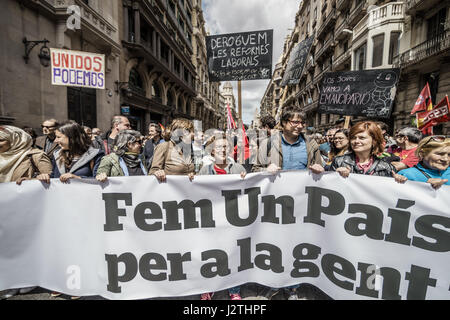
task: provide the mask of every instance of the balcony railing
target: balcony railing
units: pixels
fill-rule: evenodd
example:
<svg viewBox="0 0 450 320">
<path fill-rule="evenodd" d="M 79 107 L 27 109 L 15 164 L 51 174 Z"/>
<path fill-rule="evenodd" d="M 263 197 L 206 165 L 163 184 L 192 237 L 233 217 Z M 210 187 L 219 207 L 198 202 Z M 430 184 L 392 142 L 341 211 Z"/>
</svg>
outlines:
<svg viewBox="0 0 450 320">
<path fill-rule="evenodd" d="M 441 53 L 450 49 L 450 31 L 448 28 L 446 31 L 435 37 L 431 39 L 426 41 L 415 47 L 395 57 L 393 61 L 394 66 L 399 67 L 406 67 L 410 65 L 415 64 L 425 59 L 430 57 Z"/>
<path fill-rule="evenodd" d="M 350 33 L 343 32 L 344 29 L 348 28 L 348 19 L 344 19 L 341 24 L 336 28 L 335 35 L 336 40 L 340 40 L 344 38 L 345 38 L 346 35 L 350 35 Z"/>
<path fill-rule="evenodd" d="M 349 18 L 348 16 L 350 27 L 352 27 L 365 15 L 367 10 L 368 2 L 367 0 L 362 0 L 350 13 Z"/>
<path fill-rule="evenodd" d="M 403 2 L 398 2 L 394 3 L 390 3 L 374 10 L 370 11 L 369 28 L 372 28 L 387 21 L 402 19 L 404 19 L 405 13 L 405 6 Z"/>
<path fill-rule="evenodd" d="M 336 9 L 333 9 L 328 15 L 325 20 L 324 20 L 317 33 L 317 37 L 321 38 L 320 37 L 324 34 L 324 32 L 328 30 L 331 25 L 331 22 L 334 22 L 336 19 Z"/>
<path fill-rule="evenodd" d="M 351 58 L 351 50 L 347 50 L 336 59 L 333 63 L 333 68 L 335 69 L 339 67 L 340 65 L 346 61 Z"/>
<path fill-rule="evenodd" d="M 326 40 L 322 47 L 319 49 L 315 57 L 316 61 L 320 61 L 323 55 L 335 46 L 334 37 L 332 36 L 327 40 Z"/>
<path fill-rule="evenodd" d="M 350 0 L 337 0 L 336 7 L 336 9 L 340 11 L 344 11 L 345 7 L 347 7 L 348 4 Z"/>
</svg>

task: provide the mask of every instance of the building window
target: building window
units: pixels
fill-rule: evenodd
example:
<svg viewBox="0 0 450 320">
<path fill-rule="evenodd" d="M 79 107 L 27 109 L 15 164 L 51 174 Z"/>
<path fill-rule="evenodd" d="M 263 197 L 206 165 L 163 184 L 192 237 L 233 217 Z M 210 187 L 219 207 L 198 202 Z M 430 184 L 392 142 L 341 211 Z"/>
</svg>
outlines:
<svg viewBox="0 0 450 320">
<path fill-rule="evenodd" d="M 167 62 L 169 61 L 169 48 L 164 41 L 161 40 L 161 58 Z"/>
<path fill-rule="evenodd" d="M 365 69 L 366 49 L 367 46 L 365 42 L 364 44 L 354 51 L 354 69 L 355 71 L 359 70 L 363 70 Z"/>
<path fill-rule="evenodd" d="M 427 20 L 427 39 L 431 39 L 435 38 L 444 33 L 445 29 L 446 15 L 447 8 L 443 8 L 436 14 Z"/>
<path fill-rule="evenodd" d="M 388 64 L 392 64 L 393 62 L 393 58 L 397 56 L 399 53 L 399 38 L 401 33 L 399 32 L 391 32 L 390 37 L 389 55 L 389 59 Z"/>
<path fill-rule="evenodd" d="M 132 68 L 134 69 L 131 69 L 129 77 L 129 85 L 130 89 L 143 95 L 145 95 L 145 92 L 142 78 L 136 68 Z"/>
<path fill-rule="evenodd" d="M 383 58 L 384 38 L 384 33 L 373 37 L 373 48 L 372 63 L 372 67 L 378 67 L 382 65 L 383 63 Z"/>
</svg>

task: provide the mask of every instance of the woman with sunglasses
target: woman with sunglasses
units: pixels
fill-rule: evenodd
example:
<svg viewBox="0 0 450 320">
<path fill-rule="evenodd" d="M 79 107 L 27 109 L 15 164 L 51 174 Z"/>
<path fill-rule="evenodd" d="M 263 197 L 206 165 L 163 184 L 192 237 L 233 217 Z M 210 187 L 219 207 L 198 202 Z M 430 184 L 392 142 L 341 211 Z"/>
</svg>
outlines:
<svg viewBox="0 0 450 320">
<path fill-rule="evenodd" d="M 131 176 L 136 176 L 147 175 L 147 170 L 141 158 L 142 146 L 142 136 L 139 132 L 131 130 L 124 130 L 119 133 L 114 142 L 113 152 L 103 158 L 97 171 L 96 179 L 101 182 L 105 182 L 108 177 Z"/>
<path fill-rule="evenodd" d="M 445 136 L 430 136 L 432 137 L 427 137 L 421 140 L 416 150 L 416 154 L 419 158 L 419 163 L 414 167 L 400 171 L 399 175 L 403 176 L 412 181 L 417 181 L 429 183 L 434 189 L 438 189 L 443 185 L 450 185 L 450 138 L 446 138 Z"/>
<path fill-rule="evenodd" d="M 349 130 L 347 129 L 338 129 L 335 133 L 330 139 L 330 151 L 328 155 L 329 162 L 328 160 L 327 165 L 325 168 L 327 170 L 331 164 L 333 160 L 337 157 L 342 156 L 349 152 Z"/>
</svg>

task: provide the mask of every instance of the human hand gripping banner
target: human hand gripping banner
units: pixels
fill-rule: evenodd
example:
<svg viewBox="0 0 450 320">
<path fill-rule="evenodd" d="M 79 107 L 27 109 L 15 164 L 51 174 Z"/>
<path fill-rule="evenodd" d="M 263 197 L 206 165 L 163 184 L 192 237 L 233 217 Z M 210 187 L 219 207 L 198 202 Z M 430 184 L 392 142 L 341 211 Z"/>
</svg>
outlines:
<svg viewBox="0 0 450 320">
<path fill-rule="evenodd" d="M 111 299 L 135 299 L 182 296 L 218 291 L 253 281 L 271 287 L 283 287 L 304 283 L 314 284 L 334 299 L 450 299 L 450 188 L 446 185 L 435 191 L 426 183 L 409 182 L 401 186 L 389 178 L 352 175 L 346 180 L 334 173 L 317 176 L 307 172 L 284 172 L 278 175 L 250 174 L 243 180 L 237 175 L 196 177 L 192 183 L 185 177 L 168 176 L 167 183 L 160 184 L 154 177 L 111 178 L 103 185 L 93 180 L 72 181 L 67 186 L 54 179 L 49 186 L 36 181 L 26 182 L 21 186 L 0 183 L 0 290 L 20 287 L 37 286 L 75 296 L 99 295 Z"/>
</svg>

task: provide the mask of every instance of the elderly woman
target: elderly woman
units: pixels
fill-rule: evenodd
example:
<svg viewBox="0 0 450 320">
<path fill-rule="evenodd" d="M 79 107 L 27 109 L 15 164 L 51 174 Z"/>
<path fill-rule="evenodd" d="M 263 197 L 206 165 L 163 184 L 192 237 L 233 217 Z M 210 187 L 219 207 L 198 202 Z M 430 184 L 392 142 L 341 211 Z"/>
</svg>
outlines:
<svg viewBox="0 0 450 320">
<path fill-rule="evenodd" d="M 191 121 L 183 118 L 178 118 L 173 121 L 171 125 L 167 129 L 165 138 L 166 142 L 160 144 L 156 147 L 149 175 L 155 175 L 160 182 L 166 182 L 166 175 L 187 175 L 192 181 L 195 170 L 192 147 L 192 142 L 194 135 L 194 127 Z"/>
<path fill-rule="evenodd" d="M 102 159 L 98 169 L 96 179 L 101 182 L 106 182 L 107 177 L 130 176 L 136 176 L 147 175 L 147 171 L 140 156 L 142 149 L 142 136 L 139 132 L 131 130 L 125 130 L 120 132 L 115 139 L 113 152 Z"/>
<path fill-rule="evenodd" d="M 0 183 L 9 182 L 15 182 L 20 185 L 23 181 L 32 179 L 41 174 L 50 174 L 52 171 L 52 167 L 51 162 L 47 155 L 42 151 L 37 149 L 32 149 L 32 137 L 23 130 L 12 126 L 0 126 Z"/>
<path fill-rule="evenodd" d="M 450 138 L 446 138 L 445 136 L 430 136 L 420 141 L 416 151 L 416 155 L 419 159 L 419 163 L 414 167 L 403 170 L 398 174 L 412 181 L 417 181 L 429 183 L 434 189 L 438 189 L 443 185 L 450 185 Z"/>
<path fill-rule="evenodd" d="M 388 177 L 395 177 L 396 173 L 395 168 L 389 163 L 382 159 L 376 156 L 384 151 L 384 139 L 380 129 L 374 122 L 368 121 L 364 122 L 359 122 L 350 129 L 349 136 L 350 144 L 349 149 L 349 153 L 335 158 L 332 163 L 329 170 L 338 172 L 344 178 L 348 177 L 350 173 L 354 173 L 368 175 Z"/>
<path fill-rule="evenodd" d="M 97 169 L 104 153 L 98 149 L 93 148 L 91 144 L 91 140 L 82 127 L 74 121 L 67 121 L 57 128 L 55 132 L 56 137 L 55 141 L 62 148 L 56 151 L 52 160 L 53 164 L 53 171 L 51 176 L 44 175 L 37 178 L 43 182 L 50 183 L 50 178 L 59 178 L 61 182 L 66 183 L 72 179 L 77 179 L 95 177 Z"/>
<path fill-rule="evenodd" d="M 24 180 L 30 180 L 41 174 L 50 174 L 52 170 L 51 161 L 44 151 L 32 148 L 33 142 L 32 137 L 23 130 L 13 126 L 0 126 L 0 183 L 16 182 L 19 186 Z M 1 295 L 0 299 L 7 299 L 19 293 L 25 294 L 37 287 L 29 287 L 25 288 L 8 290 Z"/>
</svg>

